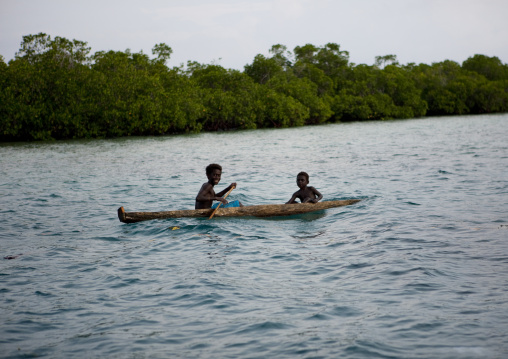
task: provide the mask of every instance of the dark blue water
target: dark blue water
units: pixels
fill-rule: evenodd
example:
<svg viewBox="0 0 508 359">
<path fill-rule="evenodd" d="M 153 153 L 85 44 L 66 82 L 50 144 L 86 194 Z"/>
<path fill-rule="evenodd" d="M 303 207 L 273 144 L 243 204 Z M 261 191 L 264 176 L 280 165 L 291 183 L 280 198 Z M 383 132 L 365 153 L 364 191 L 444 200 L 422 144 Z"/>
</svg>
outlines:
<svg viewBox="0 0 508 359">
<path fill-rule="evenodd" d="M 48 357 L 131 358 L 508 358 L 508 115 L 493 115 L 343 124 L 275 130 L 263 130 L 165 137 L 0 145 L 0 356 L 4 358 Z M 154 211 L 193 208 L 195 195 L 206 178 L 204 168 L 211 162 L 221 163 L 224 169 L 219 191 L 233 181 L 239 184 L 229 197 L 247 205 L 285 203 L 296 189 L 296 174 L 302 170 L 310 173 L 310 183 L 324 195 L 324 200 L 361 198 L 358 204 L 305 215 L 275 219 L 219 218 L 212 219 L 174 219 L 125 224 L 119 222 L 115 211 L 122 205 L 128 211 Z"/>
</svg>

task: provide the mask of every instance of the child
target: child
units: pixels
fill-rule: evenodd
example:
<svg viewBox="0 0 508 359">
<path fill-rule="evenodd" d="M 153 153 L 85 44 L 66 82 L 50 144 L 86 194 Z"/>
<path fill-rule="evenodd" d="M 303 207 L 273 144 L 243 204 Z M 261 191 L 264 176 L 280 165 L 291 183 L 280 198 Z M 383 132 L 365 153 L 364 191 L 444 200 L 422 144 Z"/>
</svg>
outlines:
<svg viewBox="0 0 508 359">
<path fill-rule="evenodd" d="M 215 208 L 218 204 L 217 202 L 213 207 L 212 205 L 213 201 L 220 201 L 223 205 L 220 207 L 242 207 L 243 205 L 237 200 L 230 203 L 225 199 L 221 197 L 228 192 L 232 187 L 236 187 L 236 183 L 232 183 L 226 188 L 222 191 L 216 194 L 214 190 L 214 186 L 218 184 L 221 180 L 222 168 L 219 164 L 211 164 L 206 167 L 206 174 L 209 182 L 204 183 L 201 188 L 196 197 L 195 205 L 195 209 L 202 209 Z"/>
<path fill-rule="evenodd" d="M 301 203 L 316 203 L 323 198 L 322 194 L 318 190 L 311 186 L 308 186 L 309 182 L 309 175 L 305 172 L 301 172 L 297 175 L 297 179 L 296 181 L 298 186 L 300 190 L 294 193 L 290 200 L 286 204 L 298 203 L 294 201 L 297 197 Z"/>
</svg>

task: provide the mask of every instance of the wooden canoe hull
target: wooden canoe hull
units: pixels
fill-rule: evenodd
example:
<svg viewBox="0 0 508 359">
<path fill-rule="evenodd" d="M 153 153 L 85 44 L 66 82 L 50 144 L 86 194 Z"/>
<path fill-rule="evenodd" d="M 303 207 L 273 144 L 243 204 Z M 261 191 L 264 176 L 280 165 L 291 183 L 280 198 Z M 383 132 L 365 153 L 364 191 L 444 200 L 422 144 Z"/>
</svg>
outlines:
<svg viewBox="0 0 508 359">
<path fill-rule="evenodd" d="M 215 214 L 215 217 L 263 217 L 288 216 L 323 210 L 331 208 L 350 205 L 359 202 L 359 199 L 350 199 L 348 200 L 324 201 L 316 203 L 294 204 L 284 204 L 258 205 L 229 208 L 219 208 Z M 157 219 L 192 217 L 209 217 L 214 209 L 183 210 L 154 212 L 126 212 L 122 206 L 118 210 L 118 216 L 121 222 L 128 223 L 133 223 L 141 221 Z"/>
</svg>

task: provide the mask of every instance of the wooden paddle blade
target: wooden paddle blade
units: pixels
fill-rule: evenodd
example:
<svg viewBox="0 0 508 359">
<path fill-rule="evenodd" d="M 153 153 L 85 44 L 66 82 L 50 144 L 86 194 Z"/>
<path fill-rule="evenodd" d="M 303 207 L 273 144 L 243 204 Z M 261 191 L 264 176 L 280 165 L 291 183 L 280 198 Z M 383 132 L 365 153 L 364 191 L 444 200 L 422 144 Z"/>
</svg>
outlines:
<svg viewBox="0 0 508 359">
<path fill-rule="evenodd" d="M 219 203 L 215 209 L 212 213 L 209 218 L 209 220 L 212 219 L 212 218 L 215 214 L 219 208 L 222 203 L 223 202 L 219 202 Z M 226 197 L 230 194 L 233 189 L 235 189 L 235 186 L 233 186 L 225 195 L 223 198 L 226 199 Z"/>
</svg>

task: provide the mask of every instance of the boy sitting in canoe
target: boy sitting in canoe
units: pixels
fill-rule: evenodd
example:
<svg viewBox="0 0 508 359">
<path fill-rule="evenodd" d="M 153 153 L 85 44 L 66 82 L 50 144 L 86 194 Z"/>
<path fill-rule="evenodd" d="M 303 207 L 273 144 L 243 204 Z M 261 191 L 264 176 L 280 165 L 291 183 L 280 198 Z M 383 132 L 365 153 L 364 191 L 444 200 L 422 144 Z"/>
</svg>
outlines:
<svg viewBox="0 0 508 359">
<path fill-rule="evenodd" d="M 228 192 L 231 188 L 236 187 L 236 183 L 232 183 L 226 188 L 222 191 L 216 194 L 214 190 L 214 186 L 218 184 L 221 180 L 222 168 L 219 164 L 211 164 L 206 167 L 206 174 L 209 182 L 204 183 L 201 188 L 196 197 L 195 205 L 195 209 L 205 209 L 214 208 L 219 204 L 217 203 L 212 207 L 213 201 L 219 201 L 223 203 L 221 207 L 225 208 L 230 207 L 244 207 L 238 200 L 229 203 L 225 198 L 221 197 Z"/>
<path fill-rule="evenodd" d="M 300 172 L 297 176 L 297 185 L 300 189 L 299 191 L 295 192 L 291 198 L 286 204 L 290 204 L 297 203 L 294 199 L 299 198 L 301 203 L 316 203 L 322 199 L 323 197 L 321 193 L 318 190 L 311 186 L 308 186 L 309 182 L 309 175 L 305 172 Z"/>
</svg>

